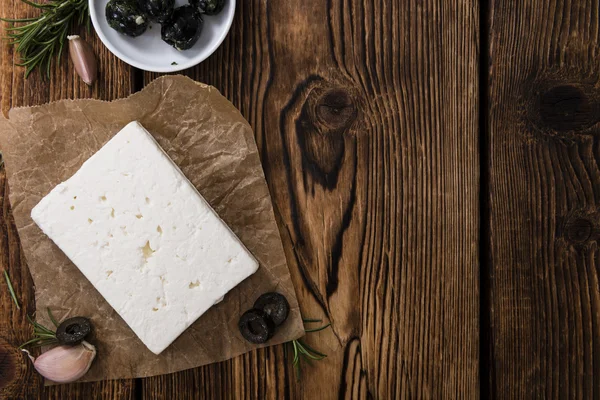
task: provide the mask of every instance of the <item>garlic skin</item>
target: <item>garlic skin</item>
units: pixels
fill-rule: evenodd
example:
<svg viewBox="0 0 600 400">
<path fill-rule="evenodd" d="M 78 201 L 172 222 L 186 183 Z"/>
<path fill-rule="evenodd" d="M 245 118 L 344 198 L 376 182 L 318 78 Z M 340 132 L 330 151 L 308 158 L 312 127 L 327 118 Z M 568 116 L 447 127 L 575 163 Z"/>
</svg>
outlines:
<svg viewBox="0 0 600 400">
<path fill-rule="evenodd" d="M 34 367 L 41 375 L 50 380 L 57 383 L 66 383 L 75 381 L 85 375 L 88 371 L 96 355 L 96 347 L 83 340 L 80 344 L 73 346 L 58 346 L 44 353 L 35 359 L 27 352 L 29 356 L 34 362 Z"/>
<path fill-rule="evenodd" d="M 91 85 L 96 80 L 97 72 L 97 62 L 92 47 L 77 35 L 66 36 L 69 41 L 69 53 L 75 69 L 78 74 L 87 85 Z"/>
</svg>

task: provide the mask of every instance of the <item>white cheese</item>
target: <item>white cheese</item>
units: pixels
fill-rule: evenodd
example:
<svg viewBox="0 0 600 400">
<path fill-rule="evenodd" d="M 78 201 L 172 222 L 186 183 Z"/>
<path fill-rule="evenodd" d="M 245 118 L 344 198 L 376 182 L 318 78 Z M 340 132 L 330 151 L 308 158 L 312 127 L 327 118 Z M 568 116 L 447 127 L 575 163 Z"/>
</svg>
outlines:
<svg viewBox="0 0 600 400">
<path fill-rule="evenodd" d="M 74 263 L 152 352 L 159 354 L 198 318 L 229 291 L 258 269 L 257 261 L 214 211 L 145 129 L 138 122 L 131 122 L 86 162 L 71 178 L 55 187 L 31 212 L 32 219 Z"/>
</svg>

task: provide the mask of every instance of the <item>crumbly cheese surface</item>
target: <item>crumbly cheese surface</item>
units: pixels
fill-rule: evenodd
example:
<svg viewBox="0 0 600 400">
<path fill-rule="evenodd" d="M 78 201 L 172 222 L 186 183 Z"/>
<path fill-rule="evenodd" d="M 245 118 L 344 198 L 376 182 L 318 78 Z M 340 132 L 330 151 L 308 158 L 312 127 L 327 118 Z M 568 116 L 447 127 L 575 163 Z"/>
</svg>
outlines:
<svg viewBox="0 0 600 400">
<path fill-rule="evenodd" d="M 199 317 L 239 283 L 258 269 L 257 261 L 208 204 L 146 130 L 136 121 L 125 127 L 85 163 L 71 178 L 55 187 L 31 212 L 32 219 L 74 263 L 152 352 L 159 354 Z"/>
</svg>

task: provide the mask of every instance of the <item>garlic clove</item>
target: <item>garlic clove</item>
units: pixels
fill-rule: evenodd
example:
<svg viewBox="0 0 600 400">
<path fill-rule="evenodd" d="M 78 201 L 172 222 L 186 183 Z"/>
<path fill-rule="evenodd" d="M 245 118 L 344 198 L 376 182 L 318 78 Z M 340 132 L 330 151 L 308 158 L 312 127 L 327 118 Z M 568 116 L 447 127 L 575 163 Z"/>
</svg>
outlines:
<svg viewBox="0 0 600 400">
<path fill-rule="evenodd" d="M 69 53 L 75 69 L 78 74 L 86 84 L 90 85 L 95 81 L 97 74 L 97 62 L 92 47 L 77 35 L 66 36 L 69 41 Z"/>
<path fill-rule="evenodd" d="M 48 379 L 57 383 L 65 383 L 72 382 L 80 378 L 87 373 L 96 355 L 96 347 L 83 340 L 80 344 L 73 346 L 58 346 L 42 354 L 34 360 L 30 355 L 30 357 L 34 362 L 35 369 L 43 376 Z"/>
</svg>

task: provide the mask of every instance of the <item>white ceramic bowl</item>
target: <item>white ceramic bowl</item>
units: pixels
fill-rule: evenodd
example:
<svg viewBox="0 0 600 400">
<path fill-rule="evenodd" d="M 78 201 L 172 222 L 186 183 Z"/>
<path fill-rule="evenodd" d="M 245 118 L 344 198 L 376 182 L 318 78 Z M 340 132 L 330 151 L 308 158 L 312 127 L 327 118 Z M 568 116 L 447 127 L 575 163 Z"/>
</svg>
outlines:
<svg viewBox="0 0 600 400">
<path fill-rule="evenodd" d="M 109 0 L 89 0 L 90 14 L 94 28 L 104 45 L 118 58 L 133 66 L 147 71 L 158 72 L 176 72 L 197 65 L 208 57 L 218 48 L 225 38 L 231 26 L 235 11 L 235 0 L 226 0 L 225 8 L 217 15 L 213 16 L 203 15 L 204 24 L 202 32 L 196 44 L 190 49 L 180 52 L 160 39 L 161 26 L 157 23 L 149 23 L 152 28 L 147 29 L 145 33 L 135 38 L 120 34 L 108 25 L 105 15 L 105 7 Z M 176 0 L 176 7 L 188 4 L 188 0 Z"/>
</svg>

